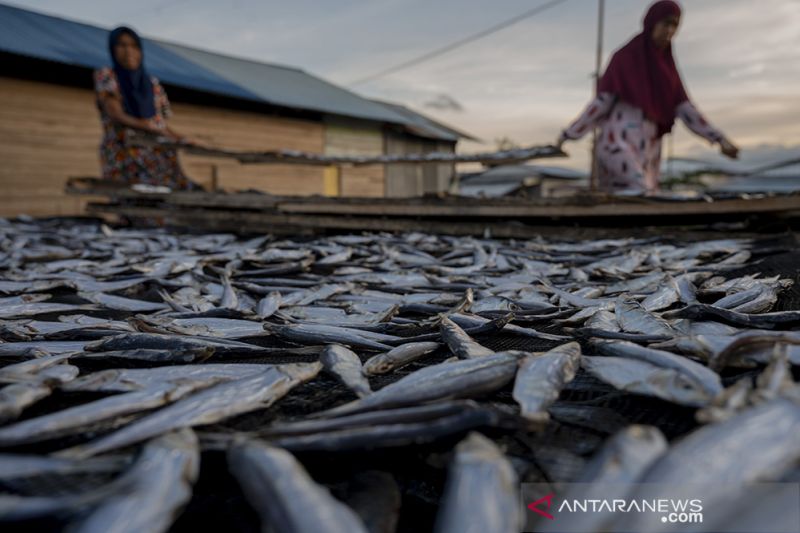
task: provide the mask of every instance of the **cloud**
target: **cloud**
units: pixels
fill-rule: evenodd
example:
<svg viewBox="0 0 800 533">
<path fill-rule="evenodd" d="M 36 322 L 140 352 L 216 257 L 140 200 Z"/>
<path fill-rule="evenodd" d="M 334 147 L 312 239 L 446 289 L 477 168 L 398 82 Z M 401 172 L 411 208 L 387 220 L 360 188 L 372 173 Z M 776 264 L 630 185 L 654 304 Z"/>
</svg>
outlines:
<svg viewBox="0 0 800 533">
<path fill-rule="evenodd" d="M 437 95 L 432 99 L 423 104 L 424 107 L 441 111 L 446 111 L 463 112 L 464 108 L 460 103 L 447 94 L 442 93 Z"/>
</svg>

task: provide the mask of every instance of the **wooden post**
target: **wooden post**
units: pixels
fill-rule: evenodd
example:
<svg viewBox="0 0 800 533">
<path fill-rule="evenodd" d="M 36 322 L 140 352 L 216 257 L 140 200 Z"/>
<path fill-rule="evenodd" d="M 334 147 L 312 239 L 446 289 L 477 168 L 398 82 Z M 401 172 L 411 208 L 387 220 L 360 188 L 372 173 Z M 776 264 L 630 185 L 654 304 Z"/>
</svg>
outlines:
<svg viewBox="0 0 800 533">
<path fill-rule="evenodd" d="M 598 93 L 598 87 L 600 74 L 600 70 L 602 65 L 603 26 L 604 20 L 604 0 L 598 0 L 598 24 L 597 35 L 596 58 L 594 77 L 594 96 L 596 97 Z M 596 191 L 598 184 L 598 163 L 596 155 L 597 137 L 597 128 L 593 128 L 592 142 L 590 182 L 590 187 L 592 191 Z"/>
<path fill-rule="evenodd" d="M 219 187 L 218 174 L 218 166 L 215 164 L 211 164 L 211 191 L 213 192 L 217 191 Z"/>
</svg>

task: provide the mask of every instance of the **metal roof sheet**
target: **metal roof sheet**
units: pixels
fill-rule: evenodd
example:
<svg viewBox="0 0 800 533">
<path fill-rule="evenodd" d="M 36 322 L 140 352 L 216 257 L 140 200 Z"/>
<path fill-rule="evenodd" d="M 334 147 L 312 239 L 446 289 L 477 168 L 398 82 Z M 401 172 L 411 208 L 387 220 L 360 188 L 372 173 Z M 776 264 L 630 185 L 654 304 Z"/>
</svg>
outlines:
<svg viewBox="0 0 800 533">
<path fill-rule="evenodd" d="M 237 58 L 166 42 L 158 41 L 158 44 L 180 56 L 226 79 L 233 81 L 247 88 L 258 96 L 261 101 L 275 105 L 310 110 L 378 121 L 403 124 L 407 121 L 401 116 L 382 106 L 298 69 Z"/>
</svg>

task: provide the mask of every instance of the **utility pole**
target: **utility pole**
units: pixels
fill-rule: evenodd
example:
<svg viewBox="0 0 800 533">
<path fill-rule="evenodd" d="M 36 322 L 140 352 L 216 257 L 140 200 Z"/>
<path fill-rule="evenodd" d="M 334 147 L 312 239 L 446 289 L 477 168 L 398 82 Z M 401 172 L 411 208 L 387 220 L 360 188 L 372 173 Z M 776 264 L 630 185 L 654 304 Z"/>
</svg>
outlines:
<svg viewBox="0 0 800 533">
<path fill-rule="evenodd" d="M 593 78 L 594 84 L 594 96 L 597 97 L 599 80 L 602 63 L 602 52 L 604 24 L 604 0 L 598 0 L 598 21 L 597 34 L 596 57 L 595 70 Z M 598 163 L 596 155 L 597 137 L 597 128 L 594 128 L 592 138 L 591 166 L 590 181 L 590 187 L 592 191 L 596 191 L 598 184 Z"/>
</svg>

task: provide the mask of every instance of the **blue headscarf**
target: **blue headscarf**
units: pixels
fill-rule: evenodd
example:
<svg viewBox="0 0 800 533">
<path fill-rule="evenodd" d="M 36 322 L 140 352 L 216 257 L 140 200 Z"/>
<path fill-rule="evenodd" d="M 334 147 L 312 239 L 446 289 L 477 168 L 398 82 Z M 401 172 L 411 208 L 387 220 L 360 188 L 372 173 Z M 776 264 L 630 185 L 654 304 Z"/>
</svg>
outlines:
<svg viewBox="0 0 800 533">
<path fill-rule="evenodd" d="M 139 36 L 130 28 L 122 26 L 111 31 L 109 37 L 109 49 L 114 71 L 116 75 L 126 113 L 132 116 L 140 118 L 152 118 L 156 113 L 154 102 L 154 92 L 151 78 L 144 67 L 144 59 L 141 40 Z M 115 59 L 114 48 L 118 40 L 124 33 L 133 38 L 142 53 L 142 61 L 138 69 L 131 70 L 125 68 Z"/>
</svg>

